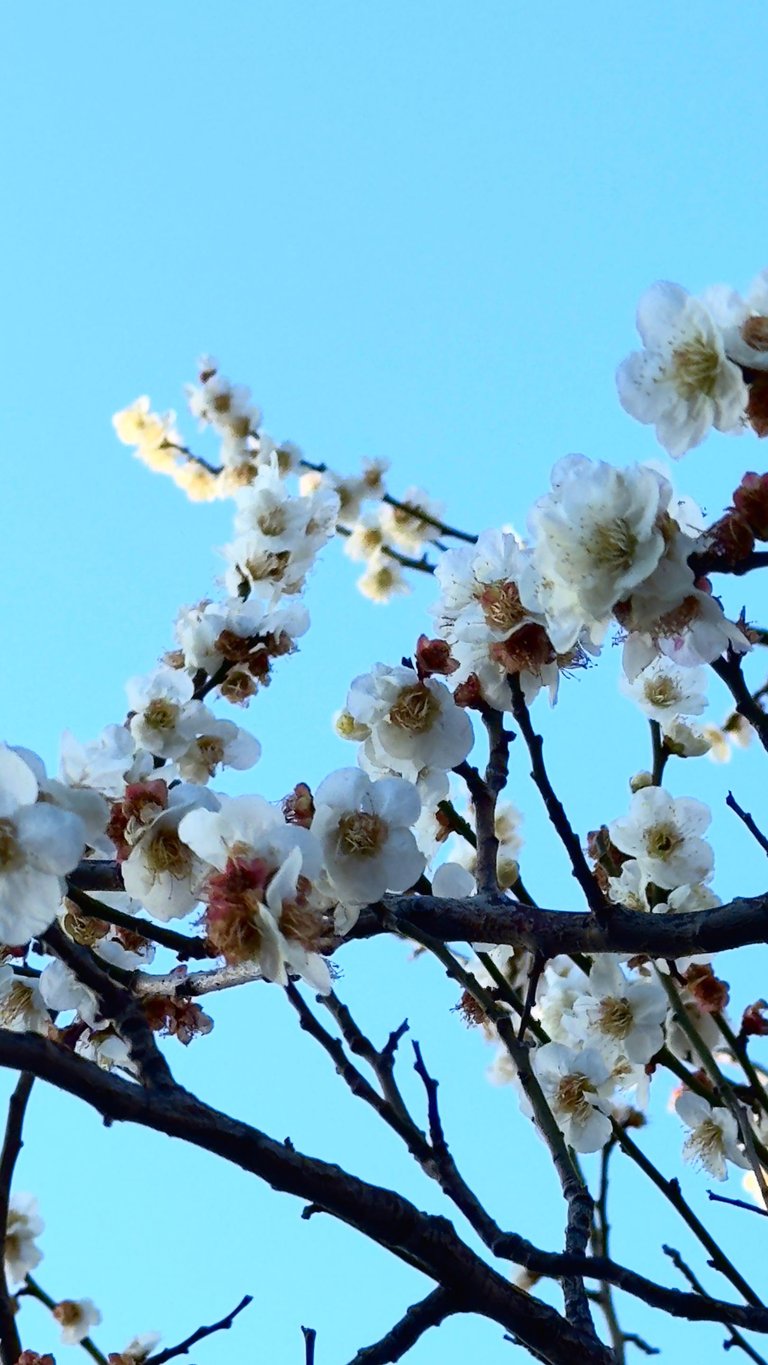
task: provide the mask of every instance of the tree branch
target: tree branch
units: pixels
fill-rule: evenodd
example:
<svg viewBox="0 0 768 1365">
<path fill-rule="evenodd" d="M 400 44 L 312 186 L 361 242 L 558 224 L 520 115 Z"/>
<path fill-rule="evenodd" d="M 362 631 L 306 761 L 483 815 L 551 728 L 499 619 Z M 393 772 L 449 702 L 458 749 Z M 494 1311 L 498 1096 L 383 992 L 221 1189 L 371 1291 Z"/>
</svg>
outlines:
<svg viewBox="0 0 768 1365">
<path fill-rule="evenodd" d="M 22 1132 L 27 1103 L 34 1081 L 33 1075 L 24 1072 L 20 1077 L 9 1102 L 5 1134 L 0 1161 L 0 1347 L 3 1359 L 10 1365 L 15 1365 L 21 1352 L 21 1346 L 12 1299 L 8 1286 L 5 1265 L 5 1252 L 11 1185 L 16 1162 L 23 1145 Z"/>
<path fill-rule="evenodd" d="M 401 1320 L 383 1337 L 376 1344 L 358 1351 L 350 1365 L 388 1365 L 399 1360 L 419 1339 L 429 1328 L 437 1326 L 449 1315 L 460 1310 L 460 1303 L 453 1301 L 445 1289 L 438 1287 L 422 1300 L 409 1308 Z"/>
<path fill-rule="evenodd" d="M 189 1353 L 190 1349 L 200 1341 L 221 1330 L 227 1330 L 231 1328 L 236 1317 L 253 1302 L 251 1295 L 244 1295 L 236 1307 L 228 1314 L 213 1324 L 206 1326 L 202 1326 L 177 1345 L 166 1349 L 147 1358 L 144 1365 L 165 1365 L 169 1361 L 181 1355 Z"/>
<path fill-rule="evenodd" d="M 326 1161 L 306 1155 L 209 1106 L 178 1086 L 152 1090 L 127 1082 L 42 1037 L 0 1030 L 0 1065 L 26 1070 L 91 1104 L 109 1121 L 130 1121 L 183 1140 L 219 1156 L 266 1181 L 272 1188 L 294 1195 L 329 1212 L 460 1297 L 467 1309 L 499 1323 L 552 1365 L 571 1365 L 576 1358 L 584 1365 L 611 1365 L 610 1355 L 601 1344 L 587 1338 L 555 1310 L 516 1289 L 461 1241 L 448 1219 L 425 1213 L 394 1191 L 372 1185 Z"/>
</svg>

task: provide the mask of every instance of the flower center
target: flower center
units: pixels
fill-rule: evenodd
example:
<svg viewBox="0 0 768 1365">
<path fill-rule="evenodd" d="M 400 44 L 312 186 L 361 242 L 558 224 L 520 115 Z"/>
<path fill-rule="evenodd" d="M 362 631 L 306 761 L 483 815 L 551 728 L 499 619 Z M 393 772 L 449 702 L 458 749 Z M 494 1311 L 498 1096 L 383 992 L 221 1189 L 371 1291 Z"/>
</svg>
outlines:
<svg viewBox="0 0 768 1365">
<path fill-rule="evenodd" d="M 258 527 L 265 536 L 279 536 L 285 533 L 287 523 L 284 509 L 280 506 L 276 506 L 269 511 L 261 514 L 258 518 Z"/>
<path fill-rule="evenodd" d="M 166 873 L 177 879 L 183 878 L 189 871 L 192 855 L 188 847 L 184 845 L 175 829 L 162 829 L 150 838 L 146 854 L 146 860 L 149 870 L 156 875 Z"/>
<path fill-rule="evenodd" d="M 691 400 L 700 395 L 712 397 L 716 386 L 720 363 L 720 356 L 716 347 L 702 336 L 697 336 L 673 351 L 672 380 L 680 396 L 686 400 Z"/>
<path fill-rule="evenodd" d="M 147 706 L 144 713 L 145 722 L 150 728 L 160 731 L 170 730 L 174 728 L 178 715 L 178 706 L 166 698 L 154 698 Z"/>
<path fill-rule="evenodd" d="M 0 871 L 10 871 L 19 866 L 23 863 L 23 855 L 18 842 L 16 826 L 9 818 L 0 819 Z"/>
<path fill-rule="evenodd" d="M 600 565 L 612 570 L 628 569 L 632 563 L 638 544 L 637 537 L 625 518 L 617 518 L 611 521 L 599 524 L 593 528 L 589 541 L 590 556 Z"/>
<path fill-rule="evenodd" d="M 680 831 L 673 825 L 664 823 L 650 827 L 646 832 L 645 842 L 648 855 L 653 858 L 663 860 L 680 847 L 683 841 Z"/>
<path fill-rule="evenodd" d="M 679 685 L 675 679 L 668 675 L 662 675 L 646 681 L 643 688 L 645 699 L 650 705 L 661 708 L 673 706 L 681 700 L 682 693 Z"/>
<path fill-rule="evenodd" d="M 526 619 L 527 614 L 521 603 L 517 585 L 513 582 L 498 581 L 488 585 L 477 595 L 487 624 L 493 629 L 509 634 Z"/>
<path fill-rule="evenodd" d="M 602 1032 L 613 1038 L 624 1040 L 632 1030 L 634 1020 L 630 1004 L 626 998 L 608 998 L 601 1001 L 598 1018 L 599 1027 Z"/>
<path fill-rule="evenodd" d="M 198 738 L 196 745 L 201 762 L 212 777 L 218 765 L 224 760 L 224 743 L 219 737 L 205 735 Z"/>
<path fill-rule="evenodd" d="M 377 815 L 372 813 L 351 811 L 342 816 L 338 823 L 337 851 L 343 856 L 367 858 L 372 857 L 379 853 L 385 842 L 388 832 L 388 825 Z"/>
<path fill-rule="evenodd" d="M 430 729 L 440 712 L 439 701 L 432 691 L 422 684 L 418 683 L 402 689 L 389 713 L 389 720 L 396 727 L 419 735 Z"/>
<path fill-rule="evenodd" d="M 590 1117 L 593 1107 L 586 1095 L 595 1093 L 595 1089 L 588 1077 L 580 1073 L 573 1073 L 561 1078 L 557 1086 L 556 1103 L 561 1112 L 568 1114 L 577 1121 L 584 1122 Z"/>
<path fill-rule="evenodd" d="M 702 1122 L 689 1137 L 688 1142 L 691 1148 L 706 1161 L 707 1156 L 712 1155 L 716 1157 L 722 1156 L 724 1152 L 724 1143 L 723 1132 L 717 1123 L 712 1118 L 706 1118 Z"/>
</svg>

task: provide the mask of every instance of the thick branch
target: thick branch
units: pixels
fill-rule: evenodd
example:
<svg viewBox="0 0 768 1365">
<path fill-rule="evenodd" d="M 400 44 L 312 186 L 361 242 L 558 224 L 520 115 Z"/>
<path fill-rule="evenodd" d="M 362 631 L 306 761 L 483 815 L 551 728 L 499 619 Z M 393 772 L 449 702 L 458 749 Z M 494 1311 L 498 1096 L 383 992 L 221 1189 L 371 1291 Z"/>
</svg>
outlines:
<svg viewBox="0 0 768 1365">
<path fill-rule="evenodd" d="M 610 1355 L 601 1344 L 587 1340 L 556 1311 L 516 1289 L 471 1251 L 459 1238 L 449 1220 L 424 1213 L 396 1192 L 372 1185 L 327 1162 L 303 1154 L 248 1125 L 219 1112 L 178 1087 L 149 1090 L 127 1082 L 43 1038 L 0 1030 L 0 1065 L 29 1071 L 94 1106 L 108 1120 L 132 1121 L 200 1147 L 260 1177 L 273 1188 L 316 1204 L 424 1273 L 462 1301 L 465 1308 L 494 1320 L 553 1365 L 571 1365 L 575 1358 L 583 1365 L 610 1365 Z"/>
<path fill-rule="evenodd" d="M 15 1165 L 22 1147 L 22 1131 L 27 1103 L 34 1081 L 33 1075 L 24 1072 L 20 1077 L 9 1102 L 5 1136 L 0 1161 L 0 1350 L 7 1365 L 15 1365 L 21 1352 L 21 1344 L 7 1282 L 5 1266 L 5 1247 L 11 1186 Z"/>
</svg>

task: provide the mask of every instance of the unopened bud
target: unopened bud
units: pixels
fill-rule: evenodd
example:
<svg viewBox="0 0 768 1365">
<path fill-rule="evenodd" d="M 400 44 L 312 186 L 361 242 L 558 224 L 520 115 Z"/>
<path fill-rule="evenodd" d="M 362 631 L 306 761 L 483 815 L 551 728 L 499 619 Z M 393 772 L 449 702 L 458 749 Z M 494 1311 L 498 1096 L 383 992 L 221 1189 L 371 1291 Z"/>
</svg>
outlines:
<svg viewBox="0 0 768 1365">
<path fill-rule="evenodd" d="M 653 776 L 648 770 L 641 770 L 632 776 L 629 781 L 630 791 L 634 793 L 655 785 Z"/>
<path fill-rule="evenodd" d="M 370 727 L 356 721 L 349 711 L 343 709 L 335 714 L 333 721 L 335 731 L 341 738 L 359 742 L 365 741 L 370 735 Z"/>
<path fill-rule="evenodd" d="M 768 1034 L 768 1020 L 764 1016 L 764 1012 L 768 1007 L 768 1003 L 764 1000 L 760 999 L 745 1009 L 742 1019 L 741 1028 L 742 1035 L 764 1036 Z"/>
<path fill-rule="evenodd" d="M 729 998 L 729 984 L 716 977 L 711 967 L 706 964 L 691 964 L 684 974 L 684 980 L 698 1007 L 702 1013 L 719 1013 L 727 1006 Z"/>
<path fill-rule="evenodd" d="M 415 658 L 416 667 L 420 680 L 436 674 L 448 676 L 455 672 L 459 666 L 459 662 L 452 657 L 449 644 L 444 640 L 437 638 L 432 640 L 423 633 L 418 639 Z"/>
</svg>

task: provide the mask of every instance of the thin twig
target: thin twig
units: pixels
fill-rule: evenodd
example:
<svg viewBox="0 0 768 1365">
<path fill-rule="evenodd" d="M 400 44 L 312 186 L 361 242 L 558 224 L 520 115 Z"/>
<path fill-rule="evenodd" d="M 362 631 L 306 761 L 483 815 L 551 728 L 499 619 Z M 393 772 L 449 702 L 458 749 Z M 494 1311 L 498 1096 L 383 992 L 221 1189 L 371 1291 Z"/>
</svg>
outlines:
<svg viewBox="0 0 768 1365">
<path fill-rule="evenodd" d="M 399 1360 L 419 1339 L 430 1328 L 438 1325 L 450 1314 L 460 1310 L 460 1303 L 457 1297 L 440 1285 L 422 1300 L 408 1309 L 403 1317 L 386 1335 L 373 1345 L 358 1351 L 350 1365 L 388 1365 Z"/>
<path fill-rule="evenodd" d="M 738 1198 L 723 1196 L 708 1189 L 707 1195 L 710 1200 L 714 1202 L 718 1202 L 734 1206 L 747 1211 L 763 1216 L 768 1216 L 768 1209 L 764 1207 L 747 1202 Z"/>
<path fill-rule="evenodd" d="M 696 1292 L 707 1298 L 710 1297 L 704 1287 L 676 1249 L 663 1245 L 662 1250 L 671 1260 L 676 1267 Z M 754 1350 L 737 1329 L 730 1327 L 731 1335 L 729 1340 L 724 1343 L 725 1349 L 729 1349 L 733 1346 L 740 1348 L 758 1365 L 767 1365 L 765 1359 Z"/>
<path fill-rule="evenodd" d="M 151 1356 L 146 1360 L 145 1365 L 162 1365 L 178 1356 L 189 1353 L 190 1349 L 200 1341 L 221 1330 L 227 1330 L 231 1328 L 236 1317 L 249 1306 L 253 1299 L 251 1295 L 245 1295 L 232 1311 L 216 1322 L 207 1326 L 202 1326 L 178 1344 Z"/>
<path fill-rule="evenodd" d="M 573 875 L 581 887 L 592 911 L 599 922 L 604 921 L 610 908 L 590 870 L 579 840 L 571 826 L 564 809 L 556 794 L 548 776 L 543 755 L 543 738 L 534 731 L 518 674 L 511 674 L 510 679 L 513 713 L 522 733 L 529 751 L 532 767 L 531 776 L 542 797 L 550 820 L 569 856 Z"/>
<path fill-rule="evenodd" d="M 31 1275 L 27 1274 L 24 1285 L 19 1296 L 23 1295 L 34 1299 L 41 1303 L 52 1312 L 58 1307 L 58 1301 L 50 1296 Z M 108 1365 L 107 1359 L 93 1341 L 91 1337 L 87 1335 L 77 1343 L 98 1365 Z"/>
<path fill-rule="evenodd" d="M 742 672 L 741 656 L 729 649 L 726 655 L 712 662 L 711 667 L 729 689 L 736 705 L 735 709 L 741 716 L 752 724 L 764 748 L 768 749 L 768 716 L 750 691 Z"/>
<path fill-rule="evenodd" d="M 661 733 L 661 728 L 658 721 L 651 719 L 649 723 L 652 743 L 652 757 L 653 761 L 652 780 L 654 786 L 660 787 L 662 782 L 665 767 L 671 752 L 667 747 Z"/>
<path fill-rule="evenodd" d="M 70 881 L 68 885 L 67 896 L 83 915 L 127 930 L 176 953 L 180 960 L 195 959 L 209 959 L 218 955 L 206 939 L 185 935 L 161 925 L 154 924 L 113 907 L 106 906 Z"/>
<path fill-rule="evenodd" d="M 751 814 L 744 810 L 729 790 L 726 799 L 726 805 L 735 812 L 766 854 L 768 854 L 768 839 L 761 831 L 754 820 Z"/>
</svg>

